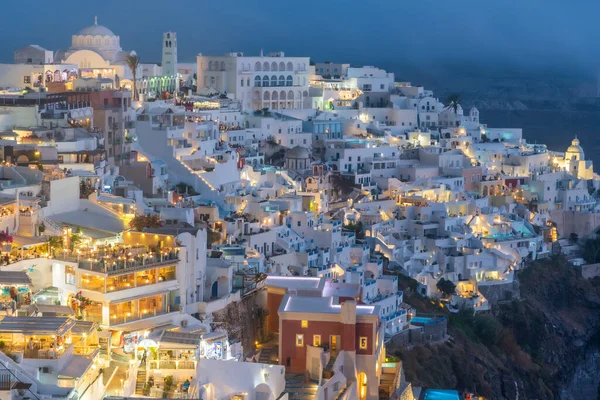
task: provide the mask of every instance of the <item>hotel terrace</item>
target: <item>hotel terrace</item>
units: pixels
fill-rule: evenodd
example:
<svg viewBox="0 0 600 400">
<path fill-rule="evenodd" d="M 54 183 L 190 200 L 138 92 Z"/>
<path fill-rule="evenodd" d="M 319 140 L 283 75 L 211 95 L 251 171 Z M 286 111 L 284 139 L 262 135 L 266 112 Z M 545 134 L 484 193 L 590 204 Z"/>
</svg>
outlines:
<svg viewBox="0 0 600 400">
<path fill-rule="evenodd" d="M 87 321 L 93 321 L 106 326 L 114 326 L 167 314 L 179 311 L 179 248 L 174 236 L 134 232 L 124 232 L 121 241 L 109 244 L 87 244 L 76 246 L 74 250 L 55 250 L 52 268 L 55 284 L 59 289 L 62 298 L 68 299 L 67 303 L 72 306 L 77 313 L 77 317 Z"/>
</svg>

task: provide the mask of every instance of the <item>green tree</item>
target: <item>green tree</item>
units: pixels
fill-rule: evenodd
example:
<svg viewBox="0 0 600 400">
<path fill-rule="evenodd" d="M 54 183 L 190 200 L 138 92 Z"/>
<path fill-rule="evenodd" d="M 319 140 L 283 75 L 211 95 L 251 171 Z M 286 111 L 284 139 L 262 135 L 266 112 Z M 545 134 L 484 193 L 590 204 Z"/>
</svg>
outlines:
<svg viewBox="0 0 600 400">
<path fill-rule="evenodd" d="M 56 250 L 60 250 L 64 248 L 64 244 L 63 239 L 61 236 L 52 236 L 48 237 L 48 244 L 51 252 Z"/>
<path fill-rule="evenodd" d="M 437 286 L 438 290 L 447 295 L 450 295 L 455 294 L 456 287 L 452 281 L 442 278 L 438 281 Z"/>
<path fill-rule="evenodd" d="M 458 106 L 459 106 L 460 96 L 458 93 L 451 93 L 448 97 L 446 101 L 447 103 L 446 109 L 451 109 L 453 110 L 455 114 L 457 114 Z"/>
<path fill-rule="evenodd" d="M 131 229 L 138 231 L 143 231 L 144 228 L 157 228 L 162 227 L 162 222 L 159 215 L 154 214 L 152 215 L 139 215 L 135 217 L 130 221 L 129 225 Z"/>
<path fill-rule="evenodd" d="M 585 243 L 583 247 L 583 258 L 589 263 L 596 263 L 600 262 L 600 238 L 595 238 L 593 239 L 588 239 Z"/>
<path fill-rule="evenodd" d="M 569 236 L 569 240 L 572 244 L 576 244 L 578 242 L 579 238 L 577 233 L 571 232 Z"/>
<path fill-rule="evenodd" d="M 136 82 L 137 74 L 137 70 L 140 64 L 140 59 L 135 52 L 132 51 L 125 59 L 125 62 L 130 69 L 132 73 L 133 83 L 132 92 L 133 90 L 133 100 L 139 100 L 136 88 L 137 83 Z"/>
</svg>

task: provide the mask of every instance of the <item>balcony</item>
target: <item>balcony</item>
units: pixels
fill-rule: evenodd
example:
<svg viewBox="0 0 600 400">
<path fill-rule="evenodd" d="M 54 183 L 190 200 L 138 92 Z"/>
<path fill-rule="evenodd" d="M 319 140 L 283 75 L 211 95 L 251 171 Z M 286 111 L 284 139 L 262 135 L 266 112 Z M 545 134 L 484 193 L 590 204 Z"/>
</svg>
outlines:
<svg viewBox="0 0 600 400">
<path fill-rule="evenodd" d="M 77 262 L 80 269 L 96 272 L 104 273 L 110 276 L 115 275 L 143 270 L 155 267 L 175 264 L 179 261 L 178 256 L 178 251 L 171 249 L 152 250 L 145 246 L 116 246 L 112 248 L 106 247 L 99 247 L 95 249 L 60 250 L 55 252 L 52 258 L 69 262 Z"/>
<path fill-rule="evenodd" d="M 180 360 L 173 358 L 169 359 L 154 360 L 150 361 L 150 369 L 174 369 L 195 370 L 196 368 L 196 362 L 191 360 Z"/>
<path fill-rule="evenodd" d="M 166 308 L 160 309 L 137 311 L 139 312 L 133 313 L 113 314 L 110 318 L 110 325 L 112 326 L 141 320 L 167 314 L 171 312 L 171 306 L 166 306 Z"/>
</svg>

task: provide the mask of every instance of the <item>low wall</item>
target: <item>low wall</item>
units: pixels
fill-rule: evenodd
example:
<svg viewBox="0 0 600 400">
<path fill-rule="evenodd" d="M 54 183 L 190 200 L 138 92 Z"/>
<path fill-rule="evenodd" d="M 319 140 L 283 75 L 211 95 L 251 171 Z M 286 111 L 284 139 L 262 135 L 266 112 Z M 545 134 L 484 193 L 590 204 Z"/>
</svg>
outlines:
<svg viewBox="0 0 600 400">
<path fill-rule="evenodd" d="M 498 284 L 500 283 L 495 283 L 492 285 L 486 285 L 479 282 L 478 289 L 481 293 L 488 301 L 492 306 L 496 305 L 499 301 L 511 301 L 520 298 L 520 294 L 518 282 L 515 278 L 514 282 Z"/>
<path fill-rule="evenodd" d="M 581 271 L 582 277 L 586 278 L 587 279 L 592 279 L 596 277 L 600 277 L 600 263 L 596 263 L 598 264 L 592 264 L 584 265 L 581 267 Z"/>
</svg>

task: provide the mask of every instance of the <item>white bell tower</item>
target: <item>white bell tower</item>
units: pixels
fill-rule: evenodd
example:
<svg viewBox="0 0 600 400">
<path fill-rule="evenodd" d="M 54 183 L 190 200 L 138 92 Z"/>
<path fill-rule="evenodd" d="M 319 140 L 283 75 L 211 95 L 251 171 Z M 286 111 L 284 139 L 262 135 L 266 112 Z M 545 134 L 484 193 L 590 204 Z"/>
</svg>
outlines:
<svg viewBox="0 0 600 400">
<path fill-rule="evenodd" d="M 162 69 L 162 76 L 176 76 L 178 68 L 177 67 L 177 37 L 175 32 L 166 32 L 163 34 Z"/>
</svg>

